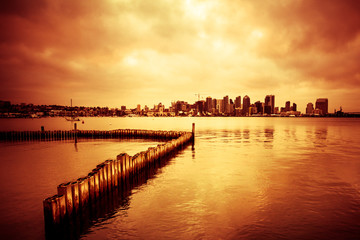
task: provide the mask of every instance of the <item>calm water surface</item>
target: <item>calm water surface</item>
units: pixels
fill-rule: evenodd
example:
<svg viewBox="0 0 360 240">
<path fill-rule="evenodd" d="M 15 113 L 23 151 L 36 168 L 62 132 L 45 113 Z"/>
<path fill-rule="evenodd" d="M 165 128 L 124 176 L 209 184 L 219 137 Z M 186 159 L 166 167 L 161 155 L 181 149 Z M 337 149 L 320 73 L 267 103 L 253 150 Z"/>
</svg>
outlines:
<svg viewBox="0 0 360 240">
<path fill-rule="evenodd" d="M 194 147 L 189 146 L 177 154 L 150 179 L 134 189 L 123 204 L 116 205 L 110 214 L 95 222 L 81 235 L 80 239 L 360 239 L 360 119 L 282 118 L 85 118 L 85 124 L 80 124 L 79 129 L 111 129 L 122 128 L 184 130 L 190 131 L 192 122 L 196 122 L 196 139 Z M 43 239 L 45 235 L 43 224 L 42 199 L 54 194 L 59 183 L 77 178 L 87 173 L 99 163 L 122 152 L 132 155 L 158 143 L 147 140 L 97 140 L 93 141 L 80 141 L 76 146 L 71 142 L 33 142 L 1 143 L 0 197 L 1 227 L 2 236 L 15 239 Z M 71 129 L 70 123 L 60 118 L 31 120 L 21 119 L 10 120 L 2 119 L 0 130 L 38 130 L 43 125 L 47 129 Z"/>
</svg>

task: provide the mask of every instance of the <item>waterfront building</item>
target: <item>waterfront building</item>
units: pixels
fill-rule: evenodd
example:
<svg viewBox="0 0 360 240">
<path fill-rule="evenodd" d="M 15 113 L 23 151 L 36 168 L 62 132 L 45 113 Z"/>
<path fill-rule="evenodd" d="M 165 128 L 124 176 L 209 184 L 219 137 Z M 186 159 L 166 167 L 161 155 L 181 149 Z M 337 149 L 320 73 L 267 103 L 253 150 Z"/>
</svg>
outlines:
<svg viewBox="0 0 360 240">
<path fill-rule="evenodd" d="M 275 96 L 273 95 L 267 95 L 265 98 L 265 107 L 268 106 L 270 106 L 270 113 L 268 114 L 274 114 L 275 112 Z"/>
<path fill-rule="evenodd" d="M 328 114 L 328 99 L 326 98 L 320 98 L 316 100 L 315 108 L 321 110 L 321 114 L 324 115 Z"/>
<path fill-rule="evenodd" d="M 244 96 L 243 101 L 243 115 L 248 116 L 249 114 L 250 100 L 249 96 L 245 95 L 247 96 Z"/>
<path fill-rule="evenodd" d="M 210 97 L 208 97 L 206 98 L 205 111 L 210 112 L 212 112 L 213 104 L 212 98 Z"/>
<path fill-rule="evenodd" d="M 270 115 L 271 113 L 271 106 L 267 105 L 264 105 L 263 113 L 266 114 Z"/>
<path fill-rule="evenodd" d="M 223 110 L 224 106 L 223 108 L 224 103 L 223 105 L 223 99 L 217 99 L 216 104 L 216 111 L 219 113 L 223 113 Z"/>
<path fill-rule="evenodd" d="M 260 102 L 260 101 L 256 101 L 258 102 L 255 102 L 255 108 L 257 109 L 257 113 L 259 114 L 263 114 L 264 113 L 263 110 L 263 103 Z"/>
<path fill-rule="evenodd" d="M 275 107 L 274 112 L 275 114 L 279 114 L 279 107 Z"/>
<path fill-rule="evenodd" d="M 228 114 L 230 112 L 229 103 L 229 98 L 230 97 L 226 96 L 224 97 L 223 98 L 223 107 L 222 112 Z"/>
<path fill-rule="evenodd" d="M 313 103 L 308 103 L 306 109 L 306 114 L 313 114 L 314 108 Z"/>
<path fill-rule="evenodd" d="M 235 108 L 241 108 L 241 96 L 239 96 L 235 98 Z"/>
<path fill-rule="evenodd" d="M 291 109 L 290 105 L 290 101 L 287 101 L 285 105 L 285 112 L 292 110 Z"/>
</svg>

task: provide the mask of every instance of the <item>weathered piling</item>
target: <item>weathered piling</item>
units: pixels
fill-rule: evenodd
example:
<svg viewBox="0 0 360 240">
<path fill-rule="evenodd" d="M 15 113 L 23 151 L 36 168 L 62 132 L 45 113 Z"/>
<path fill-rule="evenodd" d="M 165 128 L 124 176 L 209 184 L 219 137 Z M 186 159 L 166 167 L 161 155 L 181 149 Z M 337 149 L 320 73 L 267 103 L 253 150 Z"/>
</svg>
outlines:
<svg viewBox="0 0 360 240">
<path fill-rule="evenodd" d="M 88 178 L 86 177 L 82 178 L 79 178 L 78 180 L 79 198 L 79 207 L 80 209 L 85 207 L 88 205 L 89 199 L 89 187 Z"/>
<path fill-rule="evenodd" d="M 159 163 L 164 158 L 172 152 L 194 138 L 195 130 L 195 124 L 192 125 L 192 132 L 154 131 L 127 129 L 107 131 L 98 131 L 78 130 L 75 123 L 73 131 L 43 131 L 31 132 L 24 134 L 17 132 L 0 132 L 0 139 L 12 139 L 17 138 L 24 139 L 39 138 L 40 140 L 75 139 L 76 142 L 79 137 L 89 137 L 94 138 L 101 137 L 105 138 L 124 137 L 143 137 L 169 139 L 166 143 L 159 144 L 155 147 L 151 147 L 146 150 L 131 156 L 125 153 L 117 155 L 116 160 L 107 160 L 100 164 L 85 177 L 79 178 L 75 181 L 61 184 L 57 187 L 58 194 L 44 200 L 44 213 L 45 219 L 55 225 L 60 223 L 65 219 L 73 215 L 82 214 L 83 210 L 89 209 L 95 203 L 108 195 L 111 196 L 113 192 L 120 189 L 125 191 L 132 186 L 136 186 L 145 175 L 148 170 Z"/>
<path fill-rule="evenodd" d="M 89 172 L 87 179 L 88 177 L 89 193 L 89 201 L 94 202 L 95 202 L 95 177 L 92 171 L 90 174 Z"/>
<path fill-rule="evenodd" d="M 76 143 L 79 139 L 86 138 L 141 138 L 160 139 L 164 139 L 168 140 L 175 139 L 181 136 L 184 132 L 164 131 L 153 131 L 145 130 L 125 129 L 111 130 L 107 131 L 89 130 L 79 130 L 77 125 L 78 124 L 74 123 L 74 129 L 70 130 L 58 130 L 50 131 L 52 130 L 45 131 L 44 127 L 42 127 L 41 131 L 4 131 L 0 132 L 0 140 L 11 141 L 24 141 L 39 140 L 44 141 L 67 140 L 74 139 Z"/>
<path fill-rule="evenodd" d="M 71 183 L 72 192 L 73 206 L 73 210 L 74 212 L 78 212 L 79 210 L 80 201 L 79 198 L 79 188 L 78 181 L 75 181 Z"/>
<path fill-rule="evenodd" d="M 77 142 L 77 125 L 78 124 L 74 123 L 74 138 L 76 144 Z"/>
<path fill-rule="evenodd" d="M 73 202 L 72 191 L 72 187 L 71 182 L 67 182 L 69 183 L 61 184 L 59 185 L 57 189 L 58 189 L 58 195 L 63 195 L 65 196 L 66 208 L 67 215 L 71 215 L 73 211 Z"/>
<path fill-rule="evenodd" d="M 54 224 L 60 224 L 61 219 L 60 214 L 60 205 L 58 201 L 58 195 L 54 195 L 54 196 L 48 198 L 43 201 L 44 213 L 45 223 Z"/>
<path fill-rule="evenodd" d="M 63 195 L 55 195 L 53 196 L 48 198 L 43 201 L 44 214 L 45 224 L 47 225 L 54 226 L 62 224 L 67 219 L 66 216 L 66 205 L 65 196 Z"/>
</svg>

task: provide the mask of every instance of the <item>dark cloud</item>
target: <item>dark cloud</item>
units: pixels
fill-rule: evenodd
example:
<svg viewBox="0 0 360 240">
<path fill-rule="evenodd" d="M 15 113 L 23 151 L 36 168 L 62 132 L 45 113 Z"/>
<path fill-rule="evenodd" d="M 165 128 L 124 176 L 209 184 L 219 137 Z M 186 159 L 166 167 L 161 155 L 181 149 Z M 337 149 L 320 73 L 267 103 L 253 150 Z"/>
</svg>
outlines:
<svg viewBox="0 0 360 240">
<path fill-rule="evenodd" d="M 2 99 L 36 99 L 47 104 L 47 98 L 52 97 L 51 103 L 62 102 L 74 95 L 81 97 L 84 106 L 90 101 L 111 102 L 114 106 L 115 101 L 135 102 L 139 99 L 147 99 L 157 103 L 163 95 L 169 101 L 173 100 L 169 93 L 176 89 L 179 98 L 191 91 L 203 91 L 209 94 L 225 94 L 244 95 L 250 92 L 262 99 L 262 95 L 267 92 L 274 92 L 282 87 L 296 89 L 300 86 L 315 87 L 320 90 L 343 89 L 344 94 L 360 86 L 358 67 L 360 60 L 360 2 L 348 0 L 319 1 L 315 0 L 289 0 L 269 1 L 265 0 L 243 1 L 148 1 L 144 0 L 120 1 L 82 1 L 66 0 L 58 1 L 44 0 L 26 1 L 0 1 L 0 79 Z M 306 99 L 306 89 L 302 89 L 298 98 Z"/>
<path fill-rule="evenodd" d="M 324 1 L 309 0 L 305 1 L 289 1 L 289 3 L 284 5 L 279 5 L 274 2 L 263 5 L 266 10 L 264 15 L 259 17 L 258 22 L 263 25 L 267 26 L 270 30 L 266 39 L 263 43 L 259 52 L 263 55 L 278 63 L 281 68 L 292 68 L 304 74 L 304 78 L 313 81 L 317 79 L 322 83 L 327 82 L 328 83 L 322 86 L 326 88 L 340 85 L 344 86 L 349 85 L 358 87 L 360 83 L 358 74 L 357 63 L 360 59 L 360 2 L 349 0 L 338 0 Z M 261 9 L 260 5 L 256 6 Z"/>
</svg>

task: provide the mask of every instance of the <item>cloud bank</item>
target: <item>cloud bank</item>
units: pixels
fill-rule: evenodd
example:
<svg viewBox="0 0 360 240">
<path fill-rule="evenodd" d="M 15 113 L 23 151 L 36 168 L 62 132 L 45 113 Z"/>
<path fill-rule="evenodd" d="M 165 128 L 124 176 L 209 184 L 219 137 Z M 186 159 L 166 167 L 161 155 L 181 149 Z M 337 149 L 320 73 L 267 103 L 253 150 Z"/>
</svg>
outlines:
<svg viewBox="0 0 360 240">
<path fill-rule="evenodd" d="M 17 0 L 0 3 L 0 57 L 1 99 L 38 104 L 67 104 L 72 97 L 76 105 L 119 107 L 123 104 L 133 108 L 137 103 L 150 105 L 162 102 L 168 105 L 174 100 L 196 101 L 195 93 L 218 98 L 228 95 L 232 97 L 249 95 L 252 102 L 259 100 L 263 101 L 266 94 L 276 94 L 276 105 L 283 106 L 287 100 L 297 103 L 302 112 L 308 102 L 313 102 L 319 97 L 329 97 L 329 110 L 342 105 L 346 111 L 360 111 L 356 103 L 360 86 L 359 62 L 360 56 L 360 2 L 355 0 L 340 0 L 318 1 L 314 0 L 248 1 L 198 1 L 194 0 L 180 1 L 111 0 L 105 1 L 55 1 L 45 0 L 25 1 Z"/>
</svg>

